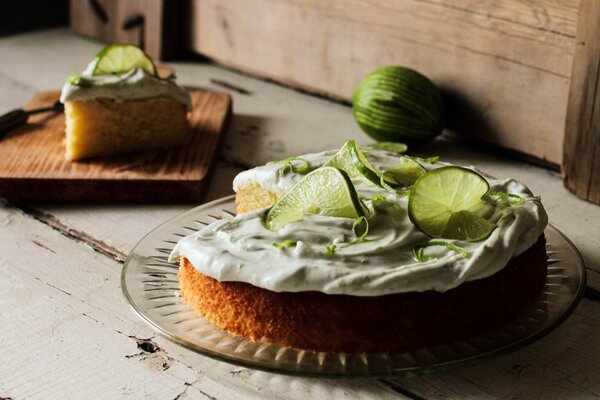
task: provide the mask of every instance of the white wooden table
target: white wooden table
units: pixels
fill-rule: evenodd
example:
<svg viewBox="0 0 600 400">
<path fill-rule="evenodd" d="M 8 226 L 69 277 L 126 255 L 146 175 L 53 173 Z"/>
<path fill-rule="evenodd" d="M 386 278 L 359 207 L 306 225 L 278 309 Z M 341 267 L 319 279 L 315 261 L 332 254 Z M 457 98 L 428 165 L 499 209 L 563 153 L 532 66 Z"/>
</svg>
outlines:
<svg viewBox="0 0 600 400">
<path fill-rule="evenodd" d="M 303 399 L 371 399 L 405 398 L 412 399 L 515 398 L 524 399 L 595 398 L 600 396 L 600 207 L 580 200 L 567 193 L 558 174 L 447 139 L 440 139 L 426 150 L 449 161 L 476 165 L 496 176 L 513 176 L 527 183 L 534 192 L 542 196 L 552 223 L 573 240 L 586 260 L 590 288 L 576 312 L 557 330 L 526 348 L 481 364 L 429 376 L 383 379 L 325 379 L 292 377 L 243 368 L 208 358 L 181 347 L 156 334 L 132 312 L 121 294 L 120 273 L 125 256 L 142 236 L 163 221 L 195 205 L 136 205 L 56 204 L 0 202 L 0 398 L 23 399 L 89 399 L 93 398 L 170 399 Z M 247 167 L 301 153 L 337 147 L 348 137 L 367 142 L 355 125 L 350 108 L 211 65 L 192 63 L 173 63 L 182 84 L 231 93 L 234 99 L 234 118 L 206 201 L 231 194 L 231 180 L 237 173 Z M 0 113 L 24 105 L 36 91 L 59 88 L 67 75 L 80 71 L 101 45 L 61 29 L 0 38 Z"/>
</svg>

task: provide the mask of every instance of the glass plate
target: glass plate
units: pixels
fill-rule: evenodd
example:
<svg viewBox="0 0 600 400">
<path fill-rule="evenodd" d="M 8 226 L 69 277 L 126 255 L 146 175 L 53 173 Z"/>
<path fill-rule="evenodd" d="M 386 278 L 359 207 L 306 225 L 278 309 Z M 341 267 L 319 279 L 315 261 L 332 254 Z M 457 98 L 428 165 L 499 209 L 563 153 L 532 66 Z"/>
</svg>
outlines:
<svg viewBox="0 0 600 400">
<path fill-rule="evenodd" d="M 122 270 L 122 288 L 125 296 L 139 316 L 156 330 L 171 340 L 199 353 L 228 362 L 275 372 L 305 375 L 332 376 L 382 376 L 394 374 L 408 375 L 467 365 L 518 349 L 540 338 L 560 325 L 575 309 L 584 291 L 586 278 L 583 260 L 574 245 L 559 231 L 549 224 L 545 231 L 549 264 L 545 289 L 537 302 L 506 326 L 466 340 L 405 353 L 358 354 L 303 351 L 268 343 L 254 342 L 244 337 L 234 336 L 200 317 L 193 309 L 187 306 L 179 295 L 178 266 L 167 262 L 168 256 L 178 240 L 216 219 L 233 217 L 235 208 L 234 197 L 230 196 L 199 206 L 164 223 L 143 238 L 131 252 Z"/>
</svg>

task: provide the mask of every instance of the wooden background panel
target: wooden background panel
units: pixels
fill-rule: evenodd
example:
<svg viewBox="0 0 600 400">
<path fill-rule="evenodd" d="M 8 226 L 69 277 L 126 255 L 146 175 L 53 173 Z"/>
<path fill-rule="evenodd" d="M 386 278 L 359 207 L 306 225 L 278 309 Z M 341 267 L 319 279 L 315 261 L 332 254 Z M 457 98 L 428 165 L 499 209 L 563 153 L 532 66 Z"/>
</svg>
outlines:
<svg viewBox="0 0 600 400">
<path fill-rule="evenodd" d="M 133 43 L 143 47 L 146 52 L 155 59 L 164 59 L 171 58 L 178 47 L 175 23 L 177 17 L 179 2 L 174 1 L 166 3 L 162 0 L 71 0 L 69 9 L 71 29 L 78 33 L 108 42 Z"/>
<path fill-rule="evenodd" d="M 237 0 L 188 0 L 186 13 L 192 20 L 187 46 L 222 63 L 335 97 L 348 100 L 361 78 L 372 69 L 385 64 L 398 64 L 413 67 L 428 75 L 444 89 L 450 101 L 449 127 L 499 145 L 521 151 L 557 164 L 562 160 L 562 143 L 571 67 L 574 50 L 579 0 L 493 1 L 449 0 L 373 0 L 369 1 L 263 0 L 248 2 Z"/>
<path fill-rule="evenodd" d="M 571 191 L 579 196 L 600 205 L 600 171 L 598 167 L 600 163 L 600 39 L 600 0 L 582 0 L 580 13 L 581 19 L 577 35 L 577 46 L 573 68 L 572 80 L 566 121 L 563 172 L 565 186 Z"/>
</svg>

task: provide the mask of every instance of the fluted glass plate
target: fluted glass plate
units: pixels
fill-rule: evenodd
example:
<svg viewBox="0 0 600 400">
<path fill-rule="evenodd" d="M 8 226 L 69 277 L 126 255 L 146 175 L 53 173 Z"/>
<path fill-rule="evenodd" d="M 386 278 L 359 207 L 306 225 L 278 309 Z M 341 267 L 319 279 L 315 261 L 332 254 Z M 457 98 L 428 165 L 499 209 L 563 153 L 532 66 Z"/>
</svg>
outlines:
<svg viewBox="0 0 600 400">
<path fill-rule="evenodd" d="M 159 332 L 174 342 L 205 355 L 236 364 L 277 372 L 303 375 L 336 376 L 377 376 L 427 373 L 442 369 L 467 365 L 515 350 L 540 338 L 560 325 L 575 309 L 584 291 L 586 278 L 583 261 L 575 246 L 559 231 L 549 224 L 545 231 L 549 260 L 548 273 L 545 288 L 537 302 L 510 323 L 498 329 L 457 342 L 404 353 L 358 354 L 303 351 L 268 343 L 254 342 L 244 337 L 234 336 L 200 317 L 194 310 L 185 304 L 179 294 L 178 265 L 167 262 L 170 252 L 180 238 L 192 233 L 216 219 L 233 217 L 235 208 L 234 197 L 229 196 L 192 209 L 162 224 L 142 239 L 131 252 L 123 268 L 121 281 L 124 295 L 141 318 Z"/>
</svg>

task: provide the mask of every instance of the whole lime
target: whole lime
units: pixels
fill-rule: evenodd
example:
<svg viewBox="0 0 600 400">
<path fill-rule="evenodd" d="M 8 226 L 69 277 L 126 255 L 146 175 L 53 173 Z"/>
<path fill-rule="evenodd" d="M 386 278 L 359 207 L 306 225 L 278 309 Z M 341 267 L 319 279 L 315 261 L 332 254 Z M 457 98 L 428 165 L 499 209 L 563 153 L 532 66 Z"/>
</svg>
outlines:
<svg viewBox="0 0 600 400">
<path fill-rule="evenodd" d="M 431 140 L 441 132 L 444 126 L 443 116 L 444 112 L 443 102 L 441 91 L 432 81 L 422 74 L 412 69 L 400 66 L 385 66 L 370 73 L 362 80 L 353 94 L 353 114 L 358 124 L 364 132 L 376 140 L 381 141 L 403 142 L 411 146 L 419 146 Z"/>
</svg>

